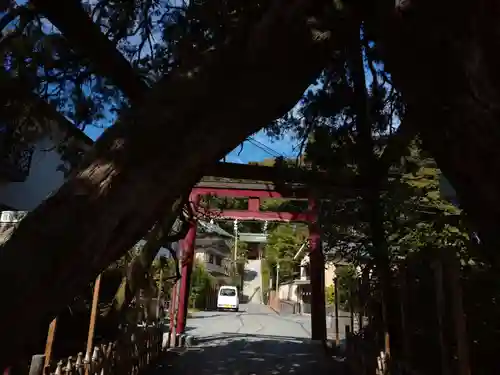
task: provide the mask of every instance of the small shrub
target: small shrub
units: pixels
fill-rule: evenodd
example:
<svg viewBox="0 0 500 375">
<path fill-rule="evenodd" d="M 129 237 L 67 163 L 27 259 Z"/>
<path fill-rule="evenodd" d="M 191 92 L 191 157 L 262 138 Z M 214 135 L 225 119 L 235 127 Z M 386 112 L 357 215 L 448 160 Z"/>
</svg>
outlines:
<svg viewBox="0 0 500 375">
<path fill-rule="evenodd" d="M 327 305 L 332 305 L 335 303 L 334 290 L 334 286 L 332 285 L 330 285 L 325 288 L 325 300 Z"/>
</svg>

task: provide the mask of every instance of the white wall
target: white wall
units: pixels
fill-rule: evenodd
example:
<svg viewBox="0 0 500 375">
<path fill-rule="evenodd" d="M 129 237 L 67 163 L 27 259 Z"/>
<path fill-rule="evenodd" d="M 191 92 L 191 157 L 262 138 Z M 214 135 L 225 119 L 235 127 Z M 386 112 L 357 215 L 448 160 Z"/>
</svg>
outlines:
<svg viewBox="0 0 500 375">
<path fill-rule="evenodd" d="M 336 265 L 332 262 L 327 262 L 325 265 L 324 281 L 325 287 L 328 287 L 333 285 L 333 279 L 335 276 Z M 306 280 L 310 278 L 306 275 L 306 267 L 310 267 L 309 266 L 310 259 L 308 254 L 301 260 L 300 280 Z"/>
<path fill-rule="evenodd" d="M 299 299 L 297 294 L 297 290 L 298 286 L 295 284 L 291 283 L 287 283 L 285 284 L 281 284 L 279 287 L 279 298 L 282 300 L 287 300 L 295 302 L 299 302 Z"/>
<path fill-rule="evenodd" d="M 224 266 L 224 259 L 217 251 L 213 251 L 213 249 L 195 249 L 195 258 L 199 261 L 203 263 L 207 271 L 211 273 L 216 273 L 227 274 L 226 269 Z M 214 258 L 213 262 L 210 262 L 210 255 L 219 256 L 221 259 L 221 265 L 216 264 Z"/>
<path fill-rule="evenodd" d="M 325 287 L 333 286 L 334 282 L 333 280 L 336 275 L 335 269 L 336 271 L 336 266 L 332 263 L 327 263 L 325 266 L 325 278 L 324 276 Z"/>
<path fill-rule="evenodd" d="M 254 303 L 263 303 L 262 277 L 262 263 L 261 259 L 250 260 L 248 260 L 244 267 L 244 272 L 243 295 L 250 298 L 249 302 Z"/>
<path fill-rule="evenodd" d="M 11 207 L 16 210 L 22 210 L 29 211 L 35 208 L 54 191 L 58 190 L 65 180 L 64 173 L 56 169 L 63 163 L 59 153 L 55 150 L 53 150 L 54 144 L 49 138 L 41 139 L 36 145 L 32 159 L 29 174 L 27 178 L 24 182 L 5 182 L 0 185 L 0 203 L 4 204 Z"/>
<path fill-rule="evenodd" d="M 195 254 L 195 258 L 200 262 L 205 263 L 206 261 L 206 253 L 202 251 L 197 251 Z"/>
</svg>

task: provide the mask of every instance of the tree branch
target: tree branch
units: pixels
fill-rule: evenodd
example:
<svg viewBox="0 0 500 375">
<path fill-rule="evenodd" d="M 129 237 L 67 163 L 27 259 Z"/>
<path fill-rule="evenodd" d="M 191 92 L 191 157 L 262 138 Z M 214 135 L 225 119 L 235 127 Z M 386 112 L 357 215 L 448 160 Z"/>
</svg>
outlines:
<svg viewBox="0 0 500 375">
<path fill-rule="evenodd" d="M 51 21 L 72 44 L 76 50 L 83 54 L 91 60 L 97 72 L 103 76 L 109 78 L 116 86 L 122 90 L 132 103 L 139 102 L 149 87 L 136 73 L 130 64 L 119 51 L 115 48 L 114 44 L 101 33 L 99 26 L 94 23 L 89 17 L 81 5 L 80 1 L 72 0 L 63 1 L 51 0 L 32 0 L 31 4 L 41 13 Z"/>
<path fill-rule="evenodd" d="M 178 218 L 181 222 L 181 227 L 178 231 L 174 233 L 170 233 L 163 238 L 162 243 L 167 244 L 179 241 L 185 238 L 191 226 L 194 219 L 194 215 L 189 201 L 188 203 L 183 204 L 184 210 L 182 210 Z M 188 200 L 188 196 L 182 201 L 185 202 Z"/>
<path fill-rule="evenodd" d="M 380 180 L 384 179 L 389 172 L 391 165 L 397 162 L 400 157 L 404 154 L 410 143 L 415 137 L 417 133 L 416 131 L 416 127 L 411 124 L 411 120 L 407 114 L 396 131 L 389 139 L 387 144 L 382 154 L 378 160 L 377 173 Z"/>
<path fill-rule="evenodd" d="M 4 29 L 15 19 L 23 15 L 29 15 L 34 14 L 34 8 L 29 3 L 28 5 L 18 6 L 12 9 L 5 14 L 0 20 L 0 30 L 3 34 Z"/>
</svg>

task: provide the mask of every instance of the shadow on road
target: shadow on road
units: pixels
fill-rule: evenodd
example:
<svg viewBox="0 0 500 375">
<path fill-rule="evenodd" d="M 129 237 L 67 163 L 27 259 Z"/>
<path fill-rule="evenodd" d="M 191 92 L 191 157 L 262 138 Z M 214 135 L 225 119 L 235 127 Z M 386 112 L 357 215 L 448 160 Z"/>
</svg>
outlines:
<svg viewBox="0 0 500 375">
<path fill-rule="evenodd" d="M 210 336 L 206 336 L 197 340 L 197 345 L 202 345 L 213 342 L 221 340 L 246 340 L 249 342 L 256 342 L 260 340 L 270 340 L 279 343 L 282 341 L 291 341 L 310 346 L 309 340 L 302 337 L 286 336 L 267 335 L 259 334 L 237 333 L 221 332 L 222 333 Z"/>
<path fill-rule="evenodd" d="M 155 370 L 154 375 L 166 374 L 207 375 L 244 375 L 248 374 L 263 375 L 296 374 L 313 375 L 327 374 L 343 375 L 341 365 L 328 356 L 321 346 L 308 343 L 303 339 L 297 338 L 239 334 L 222 334 L 217 336 L 208 337 L 199 342 L 197 347 L 185 349 L 176 356 L 171 356 Z"/>
<path fill-rule="evenodd" d="M 203 315 L 197 314 L 189 317 L 188 320 L 195 319 L 202 319 L 213 318 L 225 315 L 223 314 L 210 314 Z"/>
</svg>

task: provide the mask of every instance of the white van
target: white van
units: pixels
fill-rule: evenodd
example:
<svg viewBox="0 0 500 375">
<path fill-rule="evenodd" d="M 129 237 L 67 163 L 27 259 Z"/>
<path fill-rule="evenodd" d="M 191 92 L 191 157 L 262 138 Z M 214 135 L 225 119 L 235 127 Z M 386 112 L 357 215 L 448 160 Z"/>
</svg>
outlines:
<svg viewBox="0 0 500 375">
<path fill-rule="evenodd" d="M 237 312 L 239 309 L 239 302 L 238 291 L 237 287 L 233 286 L 221 286 L 218 293 L 217 306 L 218 310 L 226 309 L 230 309 Z"/>
</svg>

